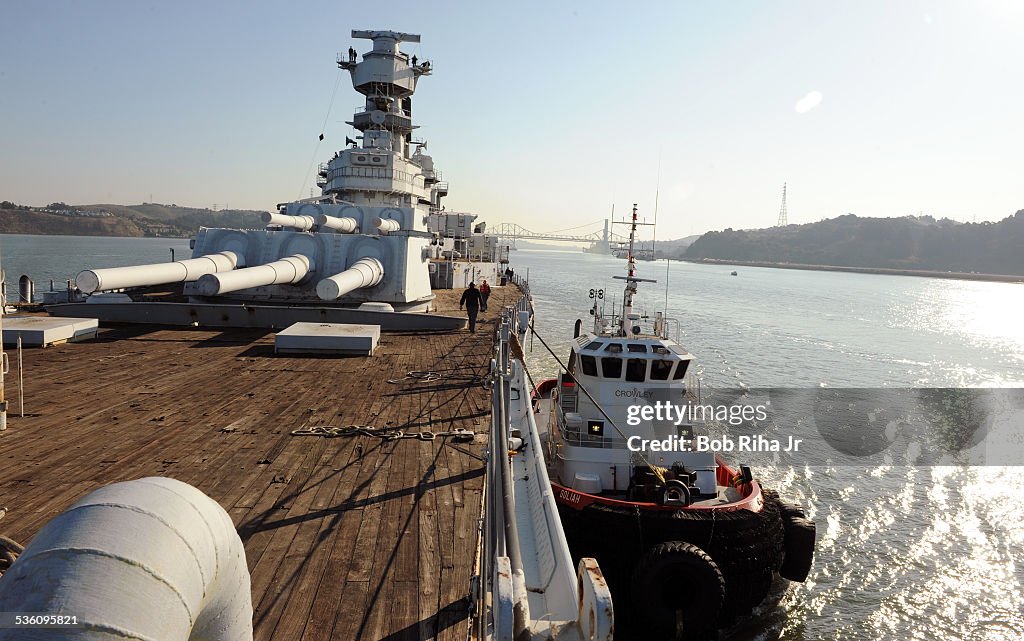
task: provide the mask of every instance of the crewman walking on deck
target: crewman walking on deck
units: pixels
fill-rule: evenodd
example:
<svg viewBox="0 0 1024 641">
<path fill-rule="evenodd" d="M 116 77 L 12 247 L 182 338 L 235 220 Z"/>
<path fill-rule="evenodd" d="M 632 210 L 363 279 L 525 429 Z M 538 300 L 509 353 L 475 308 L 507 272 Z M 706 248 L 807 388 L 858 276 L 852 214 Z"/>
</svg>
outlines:
<svg viewBox="0 0 1024 641">
<path fill-rule="evenodd" d="M 474 282 L 470 282 L 468 287 L 464 292 L 460 300 L 460 312 L 465 304 L 468 316 L 469 328 L 470 333 L 475 333 L 475 329 L 476 321 L 481 302 L 481 294 Z"/>
<path fill-rule="evenodd" d="M 486 312 L 489 296 L 491 292 L 491 289 L 486 279 L 484 279 L 481 284 L 479 290 L 481 298 L 481 311 Z"/>
</svg>

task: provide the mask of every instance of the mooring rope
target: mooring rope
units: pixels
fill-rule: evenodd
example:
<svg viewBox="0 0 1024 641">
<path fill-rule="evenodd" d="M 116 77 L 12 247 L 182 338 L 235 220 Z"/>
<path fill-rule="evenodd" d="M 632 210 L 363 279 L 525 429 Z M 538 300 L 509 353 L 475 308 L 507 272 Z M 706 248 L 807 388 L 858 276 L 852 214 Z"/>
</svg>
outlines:
<svg viewBox="0 0 1024 641">
<path fill-rule="evenodd" d="M 398 428 L 381 428 L 364 425 L 357 425 L 335 426 L 328 425 L 324 426 L 313 426 L 294 430 L 289 433 L 293 436 L 316 436 L 328 438 L 359 436 L 365 436 L 380 439 L 386 442 L 407 439 L 415 439 L 425 441 L 433 441 L 439 438 L 451 437 L 457 441 L 462 440 L 471 440 L 475 437 L 475 433 L 466 429 L 461 429 L 438 432 L 427 430 L 406 432 Z"/>
<path fill-rule="evenodd" d="M 397 384 L 409 381 L 426 382 L 435 382 L 444 380 L 459 381 L 464 381 L 472 383 L 482 383 L 486 382 L 486 377 L 476 375 L 446 374 L 434 371 L 422 371 L 414 370 L 406 373 L 405 377 L 386 380 L 390 384 Z"/>
</svg>

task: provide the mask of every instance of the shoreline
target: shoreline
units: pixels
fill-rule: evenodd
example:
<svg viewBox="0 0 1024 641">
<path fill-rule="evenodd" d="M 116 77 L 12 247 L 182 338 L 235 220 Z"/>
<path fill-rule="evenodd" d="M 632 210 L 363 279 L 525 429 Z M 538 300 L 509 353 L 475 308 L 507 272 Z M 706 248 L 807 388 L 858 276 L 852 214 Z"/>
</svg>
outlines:
<svg viewBox="0 0 1024 641">
<path fill-rule="evenodd" d="M 0 231 L 0 236 L 28 236 L 51 237 L 88 238 L 138 239 L 188 240 L 193 237 L 188 235 L 182 236 L 133 236 L 102 234 L 81 234 L 59 233 L 35 233 L 11 231 Z"/>
<path fill-rule="evenodd" d="M 724 265 L 758 267 L 815 271 L 875 274 L 979 281 L 1013 283 L 1024 283 L 1024 275 L 982 274 L 978 273 L 888 268 L 853 267 L 839 266 L 803 264 L 797 263 L 778 263 L 759 261 L 747 261 L 704 258 L 706 259 L 679 259 L 685 262 L 709 265 Z"/>
</svg>

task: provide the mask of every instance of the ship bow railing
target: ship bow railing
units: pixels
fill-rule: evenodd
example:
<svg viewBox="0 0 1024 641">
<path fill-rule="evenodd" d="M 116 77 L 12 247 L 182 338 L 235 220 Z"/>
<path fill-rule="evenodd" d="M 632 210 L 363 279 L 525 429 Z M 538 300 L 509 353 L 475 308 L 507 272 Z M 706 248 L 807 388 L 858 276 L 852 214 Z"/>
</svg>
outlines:
<svg viewBox="0 0 1024 641">
<path fill-rule="evenodd" d="M 480 537 L 478 571 L 473 592 L 473 637 L 481 641 L 523 641 L 538 639 L 612 641 L 613 615 L 611 596 L 595 560 L 583 558 L 574 569 L 543 461 L 522 360 L 516 357 L 516 347 L 521 350 L 532 320 L 533 311 L 527 282 L 515 275 L 512 280 L 524 294 L 516 303 L 503 309 L 497 325 L 491 369 L 492 411 L 486 462 L 486 476 Z M 520 430 L 513 436 L 514 423 Z"/>
</svg>

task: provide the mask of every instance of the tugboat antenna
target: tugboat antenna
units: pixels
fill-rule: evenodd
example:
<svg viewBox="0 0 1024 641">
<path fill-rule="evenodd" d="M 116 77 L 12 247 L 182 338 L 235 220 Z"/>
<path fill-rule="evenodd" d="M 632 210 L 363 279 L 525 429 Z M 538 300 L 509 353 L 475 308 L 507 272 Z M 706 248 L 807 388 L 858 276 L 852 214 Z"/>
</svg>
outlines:
<svg viewBox="0 0 1024 641">
<path fill-rule="evenodd" d="M 665 297 L 663 316 L 663 338 L 667 338 L 668 333 L 664 323 L 667 323 L 668 315 L 667 311 L 669 295 L 669 281 L 670 259 L 666 258 Z"/>
<path fill-rule="evenodd" d="M 656 229 L 660 188 L 661 154 L 661 150 L 659 150 L 655 200 L 654 209 L 654 218 L 652 236 L 651 257 L 649 258 L 653 261 L 657 259 L 656 250 Z"/>
</svg>

